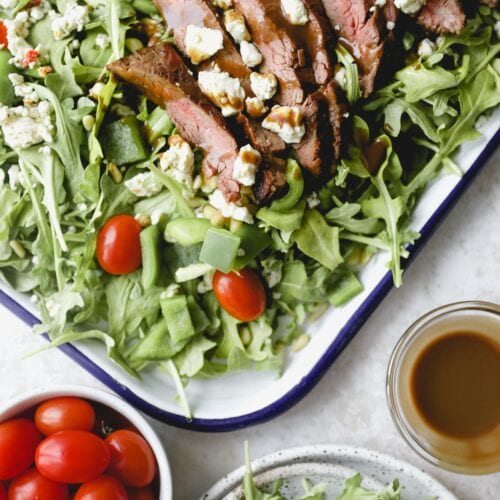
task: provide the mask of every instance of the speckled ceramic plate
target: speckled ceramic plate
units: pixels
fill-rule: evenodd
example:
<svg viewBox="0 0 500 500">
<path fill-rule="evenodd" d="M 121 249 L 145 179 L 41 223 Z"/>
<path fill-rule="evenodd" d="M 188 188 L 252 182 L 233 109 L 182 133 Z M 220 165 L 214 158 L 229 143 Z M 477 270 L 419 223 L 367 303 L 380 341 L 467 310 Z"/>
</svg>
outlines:
<svg viewBox="0 0 500 500">
<path fill-rule="evenodd" d="M 302 480 L 306 478 L 315 483 L 321 482 L 327 485 L 327 498 L 333 500 L 342 492 L 346 479 L 358 472 L 363 475 L 363 486 L 368 489 L 377 489 L 395 479 L 399 480 L 402 486 L 404 500 L 421 500 L 431 498 L 439 500 L 457 500 L 457 498 L 442 485 L 430 476 L 412 465 L 381 453 L 361 448 L 327 445 L 317 445 L 284 450 L 253 461 L 252 466 L 256 483 L 261 487 L 268 487 L 278 478 L 283 478 L 284 482 L 283 494 L 292 498 L 303 494 Z M 244 465 L 224 477 L 202 496 L 200 500 L 237 500 L 241 498 L 241 484 L 245 470 Z"/>
</svg>

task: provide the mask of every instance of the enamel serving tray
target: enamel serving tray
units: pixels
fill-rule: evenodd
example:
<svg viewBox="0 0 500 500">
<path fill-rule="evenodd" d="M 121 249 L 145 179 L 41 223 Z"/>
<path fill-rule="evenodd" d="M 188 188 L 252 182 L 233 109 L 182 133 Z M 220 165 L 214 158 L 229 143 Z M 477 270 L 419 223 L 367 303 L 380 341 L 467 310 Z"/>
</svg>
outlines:
<svg viewBox="0 0 500 500">
<path fill-rule="evenodd" d="M 140 410 L 168 424 L 199 431 L 230 431 L 266 421 L 276 417 L 290 408 L 306 395 L 321 378 L 393 286 L 391 275 L 386 266 L 388 256 L 380 253 L 362 270 L 361 279 L 365 286 L 365 291 L 348 304 L 340 308 L 331 309 L 317 322 L 310 326 L 311 341 L 301 352 L 287 358 L 284 372 L 279 379 L 275 374 L 258 372 L 244 372 L 226 375 L 217 379 L 191 381 L 187 388 L 187 393 L 195 418 L 186 420 L 175 400 L 175 388 L 168 376 L 156 370 L 146 375 L 140 381 L 128 375 L 110 361 L 101 345 L 91 341 L 62 346 L 60 349 L 97 378 Z M 500 108 L 495 113 L 481 126 L 482 138 L 472 143 L 467 143 L 457 155 L 455 159 L 465 172 L 462 177 L 444 173 L 429 186 L 416 208 L 411 227 L 423 235 L 409 251 L 413 259 L 495 150 L 500 140 Z M 37 323 L 36 309 L 27 297 L 17 293 L 0 283 L 0 302 L 31 326 Z"/>
</svg>

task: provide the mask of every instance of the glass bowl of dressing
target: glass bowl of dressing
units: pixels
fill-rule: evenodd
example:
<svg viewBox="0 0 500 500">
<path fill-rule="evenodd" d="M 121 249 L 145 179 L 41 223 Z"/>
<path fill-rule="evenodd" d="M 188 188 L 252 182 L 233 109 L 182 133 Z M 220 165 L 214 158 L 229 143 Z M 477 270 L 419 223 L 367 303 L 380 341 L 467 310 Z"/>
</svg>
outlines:
<svg viewBox="0 0 500 500">
<path fill-rule="evenodd" d="M 422 457 L 436 466 L 459 473 L 479 475 L 500 472 L 500 305 L 483 302 L 463 302 L 442 307 L 432 311 L 415 322 L 400 339 L 392 355 L 387 375 L 387 399 L 394 423 L 405 440 Z"/>
</svg>

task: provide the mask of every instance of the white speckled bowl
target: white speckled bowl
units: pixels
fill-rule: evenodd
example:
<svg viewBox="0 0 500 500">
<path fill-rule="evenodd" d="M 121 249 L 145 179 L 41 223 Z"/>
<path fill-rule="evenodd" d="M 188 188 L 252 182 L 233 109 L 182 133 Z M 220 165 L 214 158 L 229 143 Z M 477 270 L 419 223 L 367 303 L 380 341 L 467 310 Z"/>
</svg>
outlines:
<svg viewBox="0 0 500 500">
<path fill-rule="evenodd" d="M 434 497 L 438 500 L 458 500 L 455 496 L 433 478 L 417 468 L 402 461 L 381 453 L 365 449 L 346 446 L 318 445 L 287 449 L 253 461 L 252 466 L 256 483 L 261 487 L 270 487 L 275 480 L 281 477 L 284 481 L 284 493 L 292 498 L 303 493 L 301 483 L 303 478 L 309 479 L 314 483 L 327 483 L 327 498 L 332 500 L 342 493 L 346 480 L 358 471 L 363 477 L 363 486 L 369 489 L 377 489 L 395 479 L 400 481 L 403 491 L 403 499 L 408 500 L 422 500 L 423 498 Z M 241 496 L 241 484 L 245 471 L 244 466 L 227 475 L 214 485 L 200 500 L 239 500 Z"/>
<path fill-rule="evenodd" d="M 158 466 L 160 481 L 160 487 L 159 500 L 172 500 L 173 495 L 172 488 L 172 481 L 169 463 L 163 446 L 152 427 L 140 413 L 121 399 L 111 393 L 81 386 L 61 386 L 47 389 L 42 388 L 36 391 L 21 395 L 4 405 L 0 406 L 0 422 L 13 418 L 25 411 L 30 409 L 47 400 L 58 397 L 68 396 L 81 398 L 101 404 L 113 410 L 127 419 L 142 435 L 150 445 L 154 453 Z"/>
</svg>

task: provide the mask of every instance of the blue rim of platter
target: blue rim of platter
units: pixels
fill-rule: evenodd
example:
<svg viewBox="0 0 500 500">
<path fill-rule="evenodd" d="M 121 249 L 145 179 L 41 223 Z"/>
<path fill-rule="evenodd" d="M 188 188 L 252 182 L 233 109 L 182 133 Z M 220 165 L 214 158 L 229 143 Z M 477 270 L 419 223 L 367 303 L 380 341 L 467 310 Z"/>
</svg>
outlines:
<svg viewBox="0 0 500 500">
<path fill-rule="evenodd" d="M 139 410 L 162 422 L 185 429 L 204 432 L 227 432 L 266 422 L 275 418 L 291 408 L 307 395 L 326 373 L 330 367 L 393 287 L 392 275 L 389 271 L 341 330 L 337 337 L 306 377 L 279 399 L 257 411 L 233 418 L 217 419 L 190 419 L 161 409 L 147 402 L 115 379 L 70 343 L 58 348 L 71 358 L 83 368 Z M 407 268 L 467 189 L 500 143 L 500 129 L 488 143 L 474 163 L 463 176 L 457 185 L 426 223 L 421 232 L 421 236 L 414 245 L 409 248 L 410 257 L 405 264 Z M 38 319 L 12 298 L 0 290 L 0 303 L 29 325 L 32 326 L 38 323 Z"/>
</svg>

